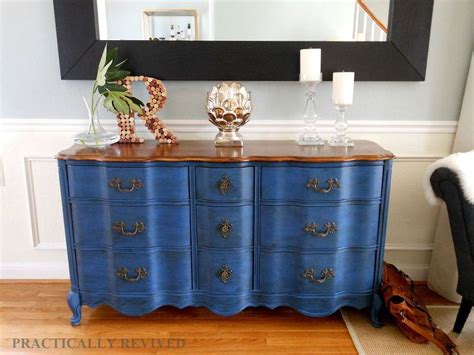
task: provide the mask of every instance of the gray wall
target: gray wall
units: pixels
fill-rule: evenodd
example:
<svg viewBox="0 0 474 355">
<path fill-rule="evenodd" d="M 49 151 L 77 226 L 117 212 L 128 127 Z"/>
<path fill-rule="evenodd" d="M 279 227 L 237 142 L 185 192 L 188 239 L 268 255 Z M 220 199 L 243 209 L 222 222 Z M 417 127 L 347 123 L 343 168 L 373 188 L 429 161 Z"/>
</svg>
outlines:
<svg viewBox="0 0 474 355">
<path fill-rule="evenodd" d="M 244 40 L 289 41 L 318 41 L 349 40 L 353 39 L 354 17 L 354 5 L 351 0 L 327 1 L 326 2 L 301 0 L 297 1 L 267 0 L 260 1 L 246 0 L 216 0 L 214 14 L 214 36 L 216 40 Z M 238 24 L 238 26 L 228 25 L 234 21 Z"/>
<path fill-rule="evenodd" d="M 60 81 L 52 0 L 1 0 L 1 59 L 0 118 L 84 118 L 86 114 L 80 96 L 89 94 L 91 81 Z M 471 53 L 474 33 L 471 26 L 474 21 L 472 0 L 436 0 L 432 27 L 427 78 L 426 82 L 382 82 L 356 83 L 354 104 L 348 115 L 348 119 L 373 120 L 458 120 Z M 246 86 L 252 91 L 254 102 L 253 119 L 296 119 L 300 117 L 303 105 L 303 88 L 296 82 L 245 82 Z M 212 86 L 214 82 L 166 82 L 169 93 L 169 100 L 161 116 L 167 119 L 205 119 L 204 105 L 206 93 Z M 331 83 L 323 83 L 319 88 L 319 109 L 321 119 L 333 119 L 335 115 L 330 103 Z"/>
<path fill-rule="evenodd" d="M 386 26 L 388 26 L 388 19 L 390 3 L 390 0 L 365 0 L 365 4 L 366 3 L 368 7 L 381 22 Z"/>
<path fill-rule="evenodd" d="M 230 40 L 295 41 L 293 40 L 313 41 L 351 40 L 353 36 L 354 18 L 354 0 L 323 1 L 317 0 L 259 0 L 216 0 L 210 11 L 210 0 L 179 1 L 179 7 L 177 1 L 135 0 L 105 0 L 106 16 L 98 21 L 107 24 L 107 36 L 100 35 L 104 39 L 119 39 L 140 40 L 144 39 L 142 28 L 142 12 L 146 9 L 195 9 L 199 15 L 200 38 L 207 41 L 213 36 L 215 40 Z M 155 36 L 169 38 L 170 24 L 180 24 L 183 30 L 190 19 L 180 21 L 172 17 L 154 20 Z"/>
</svg>

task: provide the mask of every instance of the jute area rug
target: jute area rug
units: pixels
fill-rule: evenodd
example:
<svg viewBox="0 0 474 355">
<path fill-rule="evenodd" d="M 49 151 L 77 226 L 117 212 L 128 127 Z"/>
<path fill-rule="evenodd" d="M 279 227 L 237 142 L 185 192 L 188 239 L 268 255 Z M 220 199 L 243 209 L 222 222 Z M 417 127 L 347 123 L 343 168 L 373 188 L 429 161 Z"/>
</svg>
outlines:
<svg viewBox="0 0 474 355">
<path fill-rule="evenodd" d="M 386 355 L 399 354 L 408 355 L 443 354 L 438 348 L 430 343 L 426 344 L 419 344 L 413 343 L 407 339 L 394 323 L 387 318 L 383 319 L 384 326 L 381 328 L 374 328 L 371 324 L 368 312 L 346 308 L 342 311 L 342 315 L 357 350 L 360 355 Z M 458 346 L 459 354 L 466 355 L 474 355 L 474 313 L 469 317 L 462 332 L 459 336 L 451 331 L 458 311 L 458 306 L 448 306 L 428 306 L 431 315 L 435 323 L 448 334 L 451 338 Z"/>
</svg>

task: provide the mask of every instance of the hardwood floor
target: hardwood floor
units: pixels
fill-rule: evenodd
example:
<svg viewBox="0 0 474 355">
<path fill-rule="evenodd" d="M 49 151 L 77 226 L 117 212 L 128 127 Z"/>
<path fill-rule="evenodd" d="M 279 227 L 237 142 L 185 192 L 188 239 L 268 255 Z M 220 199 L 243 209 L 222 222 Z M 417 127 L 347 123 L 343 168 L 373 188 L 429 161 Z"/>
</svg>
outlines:
<svg viewBox="0 0 474 355">
<path fill-rule="evenodd" d="M 188 308 L 181 310 L 171 307 L 164 307 L 146 316 L 136 318 L 124 316 L 104 305 L 94 310 L 84 306 L 81 326 L 73 327 L 69 324 L 70 312 L 65 300 L 69 284 L 65 281 L 0 281 L 0 353 L 28 353 L 33 352 L 71 354 L 107 352 L 120 353 L 136 352 L 141 353 L 201 353 L 212 354 L 232 352 L 240 354 L 287 353 L 320 353 L 357 354 L 340 313 L 327 317 L 318 319 L 304 316 L 288 308 L 283 307 L 272 311 L 264 308 L 247 309 L 234 317 L 220 317 L 203 308 Z M 424 285 L 418 285 L 419 294 L 430 304 L 445 304 L 449 302 L 431 292 Z"/>
</svg>

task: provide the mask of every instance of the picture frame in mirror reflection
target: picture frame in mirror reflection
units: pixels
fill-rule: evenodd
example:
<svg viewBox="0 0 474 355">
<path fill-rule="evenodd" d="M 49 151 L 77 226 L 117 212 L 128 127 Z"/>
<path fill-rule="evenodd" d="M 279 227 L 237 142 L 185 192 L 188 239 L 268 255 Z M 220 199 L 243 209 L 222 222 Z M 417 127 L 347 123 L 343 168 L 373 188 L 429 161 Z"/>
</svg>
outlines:
<svg viewBox="0 0 474 355">
<path fill-rule="evenodd" d="M 197 11 L 194 9 L 148 9 L 143 10 L 142 23 L 143 38 L 147 40 L 199 40 L 199 17 Z M 157 28 L 156 23 L 161 18 L 160 26 Z"/>
</svg>

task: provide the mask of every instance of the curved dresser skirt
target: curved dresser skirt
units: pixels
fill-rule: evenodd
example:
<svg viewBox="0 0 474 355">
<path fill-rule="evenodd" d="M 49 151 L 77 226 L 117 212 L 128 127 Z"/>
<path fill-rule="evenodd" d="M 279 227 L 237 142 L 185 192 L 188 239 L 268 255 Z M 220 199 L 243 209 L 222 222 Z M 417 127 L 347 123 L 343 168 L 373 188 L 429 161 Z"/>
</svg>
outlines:
<svg viewBox="0 0 474 355">
<path fill-rule="evenodd" d="M 272 309 L 282 306 L 288 306 L 305 315 L 319 317 L 331 315 L 342 307 L 347 306 L 361 309 L 372 303 L 373 294 L 371 290 L 366 292 L 354 293 L 342 293 L 330 296 L 282 294 L 266 294 L 254 291 L 233 295 L 225 295 L 211 294 L 199 291 L 195 291 L 179 293 L 175 292 L 158 292 L 154 294 L 127 296 L 84 292 L 80 292 L 81 303 L 94 308 L 103 304 L 108 305 L 123 314 L 130 316 L 141 316 L 151 312 L 163 306 L 174 306 L 181 309 L 189 306 L 198 307 L 204 307 L 216 314 L 222 316 L 232 316 L 249 307 L 257 307 L 262 306 Z"/>
</svg>

